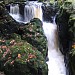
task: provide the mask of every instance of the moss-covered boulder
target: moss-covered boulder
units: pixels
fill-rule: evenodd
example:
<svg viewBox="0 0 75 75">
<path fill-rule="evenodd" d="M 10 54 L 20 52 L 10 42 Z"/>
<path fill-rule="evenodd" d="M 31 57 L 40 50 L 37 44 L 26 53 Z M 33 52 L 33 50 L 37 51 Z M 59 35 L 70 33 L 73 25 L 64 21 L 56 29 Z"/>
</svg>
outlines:
<svg viewBox="0 0 75 75">
<path fill-rule="evenodd" d="M 13 35 L 15 36 L 15 35 L 18 37 L 14 37 L 17 39 L 13 40 L 15 39 L 7 40 L 0 40 L 0 70 L 5 71 L 3 72 L 7 75 L 14 75 L 12 74 L 17 75 L 15 74 L 20 75 L 47 75 L 47 63 L 46 65 L 45 61 L 43 57 L 43 54 L 40 52 L 34 47 L 26 41 L 20 39 L 22 38 L 18 35 L 14 33 Z"/>
<path fill-rule="evenodd" d="M 24 26 L 20 26 L 19 31 L 18 31 L 18 34 L 21 34 L 21 36 L 23 40 L 26 40 L 28 43 L 30 43 L 32 46 L 36 47 L 38 51 L 39 50 L 43 55 L 46 60 L 46 56 L 47 56 L 47 41 L 43 31 L 43 28 L 42 28 L 42 22 L 38 19 L 35 18 L 33 20 L 31 20 L 31 22 L 28 24 Z M 23 32 L 21 33 L 21 32 Z M 23 34 L 22 34 L 23 33 Z"/>
<path fill-rule="evenodd" d="M 3 72 L 7 75 L 47 75 L 48 69 L 46 62 L 46 58 L 45 60 L 47 52 L 46 38 L 43 33 L 42 23 L 39 19 L 35 19 L 31 20 L 31 22 L 27 24 L 24 24 L 16 22 L 9 14 L 6 9 L 4 2 L 1 1 L 0 4 L 0 71 L 5 71 Z"/>
</svg>

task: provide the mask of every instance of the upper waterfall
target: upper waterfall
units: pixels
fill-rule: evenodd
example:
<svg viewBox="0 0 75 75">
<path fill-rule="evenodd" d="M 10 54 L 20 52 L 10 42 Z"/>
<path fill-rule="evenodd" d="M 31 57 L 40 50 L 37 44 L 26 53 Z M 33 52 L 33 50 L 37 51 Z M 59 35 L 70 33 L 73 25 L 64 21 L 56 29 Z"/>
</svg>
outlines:
<svg viewBox="0 0 75 75">
<path fill-rule="evenodd" d="M 13 5 L 10 5 L 10 12 L 11 14 L 15 14 L 15 15 L 19 14 L 19 5 L 17 4 Z"/>
<path fill-rule="evenodd" d="M 25 5 L 24 10 L 24 22 L 29 22 L 31 19 L 36 18 L 40 18 L 38 19 L 42 20 L 42 8 L 41 7 L 42 3 L 33 2 L 29 2 L 27 3 L 29 4 Z"/>
<path fill-rule="evenodd" d="M 24 18 L 25 19 L 21 20 L 21 16 L 19 10 L 19 5 L 18 4 L 12 5 L 10 5 L 10 14 L 16 21 L 21 22 L 27 23 L 31 21 L 30 20 L 34 18 L 39 18 L 42 22 L 42 6 L 41 8 L 42 5 L 43 4 L 36 1 L 35 2 L 33 1 L 30 2 L 27 2 L 25 6 L 24 7 L 24 12 L 23 10 L 24 14 Z"/>
<path fill-rule="evenodd" d="M 15 20 L 19 22 L 20 18 L 19 7 L 19 5 L 17 4 L 13 4 L 15 5 L 11 4 L 10 7 L 10 14 Z"/>
<path fill-rule="evenodd" d="M 33 6 L 27 5 L 25 5 L 24 12 L 24 22 L 28 22 L 32 19 L 34 18 L 34 10 Z"/>
</svg>

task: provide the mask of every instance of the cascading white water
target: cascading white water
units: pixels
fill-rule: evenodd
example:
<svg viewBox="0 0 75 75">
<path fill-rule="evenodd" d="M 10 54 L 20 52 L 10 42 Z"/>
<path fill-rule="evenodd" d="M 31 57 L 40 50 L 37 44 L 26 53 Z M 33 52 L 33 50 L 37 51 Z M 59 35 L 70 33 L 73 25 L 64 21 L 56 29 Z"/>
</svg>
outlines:
<svg viewBox="0 0 75 75">
<path fill-rule="evenodd" d="M 14 4 L 10 5 L 10 14 L 16 21 L 26 23 L 30 22 L 30 20 L 34 18 L 39 18 L 42 22 L 42 15 L 41 4 L 43 3 L 31 2 L 27 2 L 29 3 L 25 5 L 24 10 L 24 19 L 25 20 L 21 21 L 21 17 L 19 11 L 19 5 L 18 4 L 12 5 Z"/>
<path fill-rule="evenodd" d="M 42 22 L 42 18 L 41 14 L 42 16 L 41 3 L 33 2 L 29 2 L 26 6 L 25 4 L 24 13 L 24 22 L 30 22 L 30 20 L 34 18 L 39 18 Z"/>
<path fill-rule="evenodd" d="M 58 47 L 57 36 L 57 26 L 51 23 L 49 23 L 43 22 L 43 26 L 44 32 L 47 38 L 48 42 L 48 55 L 49 61 L 47 61 L 49 72 L 48 70 L 48 75 L 66 75 L 66 69 L 64 61 L 64 57 L 60 51 Z"/>
<path fill-rule="evenodd" d="M 15 15 L 19 14 L 19 8 L 18 4 L 14 5 L 11 5 L 10 8 L 10 13 L 13 14 L 17 14 Z"/>
<path fill-rule="evenodd" d="M 31 6 L 29 5 L 25 5 L 24 12 L 24 22 L 29 22 L 30 20 L 34 18 L 34 9 L 32 5 Z"/>
<path fill-rule="evenodd" d="M 20 18 L 19 9 L 19 5 L 18 4 L 12 5 L 11 3 L 10 8 L 10 14 L 15 20 L 19 22 Z"/>
<path fill-rule="evenodd" d="M 25 5 L 24 12 L 24 22 L 29 22 L 31 19 L 35 18 L 39 18 L 43 23 L 43 27 L 45 36 L 47 37 L 48 45 L 48 55 L 49 61 L 47 61 L 49 71 L 48 69 L 48 75 L 66 75 L 66 69 L 64 61 L 64 57 L 60 51 L 58 45 L 57 31 L 57 27 L 54 21 L 54 24 L 45 22 L 42 20 L 42 8 L 41 7 L 42 3 L 33 2 L 29 2 L 28 5 Z M 18 12 L 19 10 L 18 6 L 14 6 L 14 9 L 13 6 L 11 6 L 10 11 L 10 13 L 18 15 L 20 13 Z M 17 18 L 19 17 L 15 17 L 13 18 Z"/>
</svg>

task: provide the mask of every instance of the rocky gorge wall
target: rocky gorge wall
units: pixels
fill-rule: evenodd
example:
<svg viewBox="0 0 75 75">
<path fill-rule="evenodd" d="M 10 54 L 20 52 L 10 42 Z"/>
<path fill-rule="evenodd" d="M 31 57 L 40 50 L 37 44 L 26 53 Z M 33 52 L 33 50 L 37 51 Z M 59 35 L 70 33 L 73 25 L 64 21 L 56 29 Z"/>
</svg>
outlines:
<svg viewBox="0 0 75 75">
<path fill-rule="evenodd" d="M 72 4 L 72 2 L 67 2 L 63 3 L 63 4 L 60 9 L 58 15 L 57 13 L 56 21 L 58 28 L 58 32 L 59 42 L 59 46 L 62 53 L 64 54 L 65 58 L 66 68 L 67 66 L 69 73 L 70 71 L 69 75 L 75 75 L 75 71 L 74 73 L 75 68 L 74 63 L 75 63 L 74 59 L 75 61 L 75 53 L 74 55 L 75 47 L 75 26 L 74 28 L 75 22 L 75 15 L 74 17 L 75 13 L 74 15 L 75 11 L 75 10 Z"/>
</svg>

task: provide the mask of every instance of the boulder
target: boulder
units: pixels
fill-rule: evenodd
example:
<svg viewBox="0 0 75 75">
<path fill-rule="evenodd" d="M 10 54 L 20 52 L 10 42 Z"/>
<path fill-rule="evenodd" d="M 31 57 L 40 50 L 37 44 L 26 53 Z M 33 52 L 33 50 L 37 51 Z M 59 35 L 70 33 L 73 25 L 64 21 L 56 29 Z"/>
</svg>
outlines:
<svg viewBox="0 0 75 75">
<path fill-rule="evenodd" d="M 42 22 L 38 19 L 34 19 L 30 21 L 32 22 L 25 24 L 19 23 L 14 20 L 9 14 L 7 11 L 7 10 L 4 3 L 2 2 L 0 2 L 0 71 L 4 71 L 5 75 L 47 75 L 48 73 L 48 68 L 46 62 L 47 49 L 46 38 L 43 33 Z"/>
</svg>

